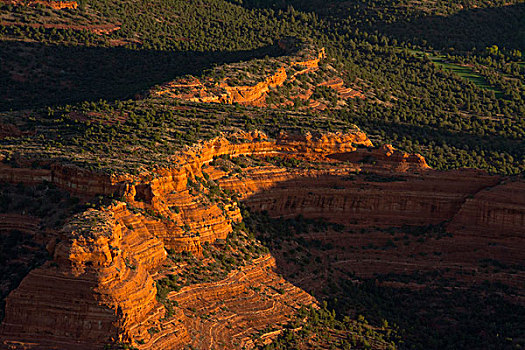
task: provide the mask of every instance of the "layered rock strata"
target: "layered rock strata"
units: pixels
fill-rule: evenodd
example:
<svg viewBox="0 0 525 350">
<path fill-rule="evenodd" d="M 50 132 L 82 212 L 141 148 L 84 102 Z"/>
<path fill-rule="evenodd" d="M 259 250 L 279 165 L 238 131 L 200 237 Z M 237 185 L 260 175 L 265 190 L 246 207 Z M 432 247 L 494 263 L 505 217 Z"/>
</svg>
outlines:
<svg viewBox="0 0 525 350">
<path fill-rule="evenodd" d="M 76 217 L 64 227 L 58 238 L 59 242 L 53 250 L 53 260 L 30 272 L 17 289 L 10 294 L 6 302 L 5 318 L 0 329 L 0 333 L 4 339 L 27 341 L 39 341 L 37 346 L 58 346 L 62 348 L 92 348 L 97 345 L 102 346 L 107 343 L 129 339 L 128 330 L 133 324 L 140 324 L 156 305 L 155 296 L 156 292 L 155 285 L 148 271 L 158 266 L 164 260 L 166 254 L 162 243 L 143 227 L 138 226 L 136 230 L 129 230 L 118 221 L 128 219 L 129 214 L 122 204 L 103 211 L 91 210 Z"/>
<path fill-rule="evenodd" d="M 92 348 L 113 342 L 141 340 L 154 347 L 156 343 L 176 342 L 187 338 L 187 330 L 171 320 L 163 320 L 164 308 L 155 300 L 156 288 L 151 276 L 162 266 L 167 250 L 200 252 L 201 243 L 224 239 L 232 230 L 232 223 L 241 220 L 239 209 L 232 200 L 210 201 L 208 191 L 204 186 L 192 187 L 202 175 L 202 166 L 218 156 L 294 154 L 316 155 L 322 152 L 339 152 L 355 150 L 354 144 L 372 145 L 363 133 L 357 132 L 351 134 L 313 135 L 296 139 L 283 134 L 276 140 L 268 140 L 263 133 L 237 134 L 235 143 L 222 138 L 201 144 L 173 157 L 174 169 L 158 169 L 154 175 L 141 175 L 137 177 L 93 175 L 76 168 L 53 164 L 49 169 L 13 168 L 3 163 L 1 175 L 4 181 L 34 184 L 43 181 L 51 182 L 74 193 L 89 196 L 97 193 L 121 195 L 128 204 L 118 203 L 101 210 L 90 210 L 71 220 L 58 235 L 56 245 L 52 242 L 48 245 L 54 260 L 31 272 L 17 289 L 10 294 L 6 303 L 6 315 L 0 330 L 3 339 L 13 346 L 18 342 L 30 342 L 38 339 L 37 346 L 50 347 L 59 344 L 61 348 Z M 154 337 L 147 331 L 153 327 L 161 327 L 170 334 L 167 338 Z"/>
<path fill-rule="evenodd" d="M 237 103 L 244 105 L 261 106 L 265 104 L 265 99 L 270 89 L 282 86 L 289 78 L 293 78 L 295 75 L 307 73 L 318 68 L 320 60 L 326 57 L 324 47 L 317 54 L 317 56 L 303 61 L 292 61 L 286 66 L 282 66 L 273 74 L 264 78 L 262 81 L 254 85 L 232 86 L 225 82 L 218 83 L 210 82 L 202 82 L 197 79 L 190 81 L 184 81 L 180 80 L 163 85 L 159 90 L 152 92 L 157 96 L 167 96 L 184 99 L 193 102 L 218 103 L 232 104 Z M 286 67 L 295 67 L 297 66 L 305 68 L 289 77 Z M 184 91 L 188 89 L 192 92 L 178 92 L 178 90 Z"/>
<path fill-rule="evenodd" d="M 501 237 L 507 237 L 522 238 L 525 230 L 525 213 L 523 209 L 525 194 L 525 183 L 522 181 L 509 179 L 502 182 L 496 186 L 491 186 L 467 198 L 464 204 L 454 217 L 449 227 L 452 231 L 474 233 L 478 235 L 491 235 L 495 232 Z"/>
<path fill-rule="evenodd" d="M 430 170 L 421 156 L 404 154 L 387 146 L 375 150 L 355 147 L 372 145 L 363 133 L 356 131 L 348 134 L 334 134 L 297 136 L 282 134 L 275 141 L 258 132 L 204 142 L 172 157 L 173 167 L 135 176 L 117 176 L 93 175 L 76 168 L 54 165 L 49 169 L 11 168 L 3 163 L 0 176 L 3 181 L 35 183 L 46 180 L 70 191 L 88 196 L 100 193 L 121 196 L 123 200 L 100 210 L 90 210 L 70 220 L 58 235 L 58 243 L 48 245 L 54 260 L 32 271 L 6 301 L 6 316 L 0 328 L 3 343 L 16 347 L 17 342 L 34 342 L 35 347 L 96 348 L 108 343 L 126 341 L 145 349 L 177 348 L 188 342 L 198 347 L 238 347 L 249 344 L 248 330 L 260 329 L 269 322 L 285 322 L 288 314 L 301 304 L 314 302 L 310 296 L 275 276 L 275 263 L 269 255 L 244 269 L 234 271 L 223 281 L 190 286 L 168 296 L 179 304 L 172 316 L 166 317 L 165 308 L 157 302 L 154 278 L 163 265 L 167 249 L 201 254 L 201 243 L 224 239 L 232 230 L 232 223 L 242 220 L 237 204 L 224 193 L 216 196 L 205 177 L 221 188 L 238 194 L 254 210 L 266 210 L 273 216 L 291 217 L 301 214 L 307 217 L 323 218 L 349 226 L 366 227 L 435 224 L 451 220 L 450 229 L 467 233 L 482 226 L 493 234 L 496 227 L 503 227 L 521 243 L 525 207 L 522 181 L 502 183 L 502 178 L 471 170 L 441 172 Z M 263 159 L 267 156 L 313 162 L 306 167 L 292 169 L 274 165 L 247 167 L 235 174 L 210 165 L 219 156 L 239 157 L 243 155 Z M 269 291 L 265 297 L 249 288 L 259 283 L 287 290 L 280 296 Z M 194 315 L 206 315 L 225 306 L 229 311 L 210 320 L 194 319 Z M 243 309 L 246 302 L 256 312 Z M 199 338 L 196 333 L 210 332 Z"/>
<path fill-rule="evenodd" d="M 202 283 L 186 287 L 177 292 L 171 292 L 167 298 L 177 303 L 183 312 L 178 316 L 180 325 L 188 332 L 189 338 L 185 340 L 194 347 L 199 349 L 210 348 L 221 348 L 225 349 L 242 348 L 253 348 L 251 336 L 255 330 L 260 330 L 270 326 L 284 325 L 301 305 L 309 305 L 315 302 L 314 298 L 302 290 L 291 284 L 275 273 L 276 266 L 274 258 L 268 254 L 229 274 L 227 278 L 218 282 Z M 146 349 L 180 348 L 185 344 L 171 334 L 171 329 L 162 323 L 160 332 L 156 333 L 149 342 L 139 347 Z"/>
<path fill-rule="evenodd" d="M 241 180 L 229 178 L 216 180 L 222 187 L 240 192 L 246 199 L 246 203 L 256 211 L 267 211 L 274 216 L 293 217 L 302 213 L 305 217 L 322 218 L 346 225 L 358 224 L 362 225 L 393 226 L 407 224 L 412 225 L 433 224 L 452 219 L 460 209 L 467 198 L 487 187 L 496 185 L 500 179 L 479 172 L 465 171 L 448 172 L 444 173 L 431 171 L 421 175 L 413 174 L 399 174 L 388 172 L 377 172 L 385 182 L 376 181 L 372 176 L 362 175 L 352 175 L 348 170 L 337 173 L 332 170 L 320 170 L 304 172 L 292 172 L 274 167 L 246 169 L 245 173 L 249 174 L 253 170 L 253 175 Z"/>
</svg>

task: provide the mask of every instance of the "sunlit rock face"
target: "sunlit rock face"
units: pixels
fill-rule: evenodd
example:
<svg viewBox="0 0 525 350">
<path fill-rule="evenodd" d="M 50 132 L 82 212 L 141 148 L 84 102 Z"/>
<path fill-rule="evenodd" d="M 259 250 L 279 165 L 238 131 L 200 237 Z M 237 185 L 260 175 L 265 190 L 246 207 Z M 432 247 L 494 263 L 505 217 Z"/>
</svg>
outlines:
<svg viewBox="0 0 525 350">
<path fill-rule="evenodd" d="M 5 317 L 0 328 L 3 343 L 15 347 L 31 343 L 44 348 L 102 348 L 109 343 L 130 342 L 143 349 L 177 348 L 189 343 L 199 347 L 241 348 L 254 346 L 247 334 L 271 324 L 285 323 L 301 305 L 315 303 L 315 298 L 277 275 L 275 258 L 267 254 L 232 272 L 222 281 L 198 283 L 169 294 L 168 299 L 178 303 L 170 316 L 156 298 L 157 290 L 154 280 L 165 273 L 166 251 L 188 252 L 201 257 L 203 244 L 225 239 L 232 231 L 232 224 L 242 221 L 242 214 L 231 194 L 235 194 L 254 211 L 266 211 L 272 216 L 321 218 L 350 227 L 384 227 L 447 223 L 448 230 L 456 235 L 460 241 L 480 235 L 501 239 L 519 239 L 523 233 L 525 209 L 525 186 L 522 181 L 512 181 L 473 170 L 442 172 L 430 169 L 422 156 L 402 153 L 389 145 L 374 149 L 365 134 L 357 130 L 351 133 L 294 135 L 282 134 L 274 140 L 259 132 L 244 133 L 200 143 L 172 157 L 173 167 L 133 176 L 94 175 L 76 168 L 56 165 L 47 170 L 1 167 L 0 177 L 3 181 L 37 183 L 46 180 L 70 192 L 86 196 L 111 193 L 120 199 L 102 209 L 90 209 L 69 219 L 59 232 L 49 235 L 46 245 L 53 259 L 29 273 L 6 300 Z M 305 162 L 310 166 L 290 167 L 272 164 L 245 167 L 241 173 L 233 174 L 210 163 L 220 156 L 289 159 Z M 230 195 L 215 198 L 204 184 L 204 177 Z M 195 314 L 219 313 L 214 320 L 188 317 L 188 308 Z M 262 291 L 273 289 L 272 299 L 263 296 Z M 13 221 L 5 220 L 5 225 L 13 225 Z"/>
</svg>

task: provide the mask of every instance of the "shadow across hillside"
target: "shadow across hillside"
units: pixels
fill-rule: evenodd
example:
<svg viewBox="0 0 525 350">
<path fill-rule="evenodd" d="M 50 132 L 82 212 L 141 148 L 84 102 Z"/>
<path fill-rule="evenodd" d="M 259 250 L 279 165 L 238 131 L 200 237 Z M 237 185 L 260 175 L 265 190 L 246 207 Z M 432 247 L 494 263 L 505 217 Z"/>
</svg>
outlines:
<svg viewBox="0 0 525 350">
<path fill-rule="evenodd" d="M 353 26 L 370 33 L 377 32 L 391 38 L 417 44 L 429 45 L 436 49 L 445 49 L 452 48 L 463 50 L 482 49 L 489 46 L 496 45 L 510 49 L 525 50 L 525 3 L 498 7 L 476 8 L 466 8 L 449 16 L 437 15 L 430 15 L 415 8 L 406 8 L 396 1 L 380 0 L 368 0 L 360 2 L 309 0 L 245 0 L 242 5 L 248 8 L 265 8 L 285 11 L 293 8 L 300 11 L 313 12 L 322 17 L 333 18 L 337 21 L 348 19 Z"/>
<path fill-rule="evenodd" d="M 314 207 L 321 187 L 326 186 L 326 193 L 345 192 L 344 187 L 364 187 L 359 183 L 352 185 L 352 175 L 334 181 L 336 187 L 312 177 L 308 186 L 307 180 L 301 182 L 300 191 L 296 179 L 277 184 L 275 188 L 259 193 L 247 199 L 248 206 L 264 202 L 271 214 L 283 213 L 285 218 L 271 217 L 265 212 L 243 211 L 244 223 L 269 250 L 276 259 L 277 271 L 288 281 L 311 294 L 319 301 L 327 301 L 329 309 L 334 309 L 340 319 L 349 316 L 354 319 L 363 314 L 372 326 L 383 327 L 385 319 L 397 333 L 397 344 L 400 349 L 447 349 L 510 348 L 522 343 L 524 308 L 517 300 L 522 292 L 516 285 L 505 284 L 494 278 L 486 279 L 490 274 L 490 264 L 497 264 L 500 274 L 511 278 L 521 267 L 512 265 L 517 255 L 496 253 L 512 251 L 512 247 L 503 241 L 493 248 L 486 238 L 472 239 L 471 245 L 447 232 L 444 224 L 422 225 L 412 224 L 378 228 L 373 224 L 356 226 L 357 222 L 370 220 L 365 215 L 357 220 L 351 208 L 344 214 L 337 210 Z M 322 219 L 308 219 L 299 214 L 319 217 L 326 216 L 337 221 L 346 220 L 345 225 L 331 223 Z M 397 179 L 380 178 L 369 180 L 386 182 L 385 187 L 396 186 Z M 289 193 L 290 199 L 273 201 L 268 198 Z M 338 200 L 328 197 L 320 203 L 331 205 Z M 401 181 L 399 186 L 405 186 L 407 182 Z M 484 248 L 472 250 L 473 246 Z"/>
<path fill-rule="evenodd" d="M 399 148 L 407 147 L 407 143 L 403 140 L 407 139 L 411 140 L 411 143 L 417 141 L 423 149 L 419 151 L 424 155 L 431 166 L 441 168 L 451 168 L 472 167 L 486 170 L 495 165 L 488 159 L 495 154 L 508 154 L 517 160 L 517 165 L 524 158 L 525 150 L 525 146 L 520 139 L 498 135 L 495 133 L 484 135 L 475 135 L 476 131 L 469 132 L 465 131 L 458 131 L 454 132 L 443 127 L 435 127 L 427 125 L 415 125 L 400 123 L 393 123 L 382 120 L 367 120 L 363 118 L 356 118 L 348 121 L 358 124 L 370 137 L 385 138 L 377 132 L 382 131 L 391 138 L 394 134 L 396 139 L 390 139 L 389 142 L 395 144 Z M 475 163 L 468 163 L 466 158 L 461 163 L 458 153 L 457 155 L 456 164 L 450 163 L 451 158 L 438 160 L 443 163 L 448 161 L 448 164 L 440 164 L 432 163 L 436 161 L 436 148 L 448 147 L 450 146 L 463 150 L 469 154 L 475 152 L 479 155 L 483 154 L 484 164 L 480 163 L 478 158 Z M 411 147 L 404 151 L 412 152 Z M 518 165 L 516 169 L 522 170 Z"/>
<path fill-rule="evenodd" d="M 477 8 L 465 9 L 449 16 L 434 15 L 417 17 L 407 21 L 400 21 L 390 24 L 383 24 L 379 28 L 383 34 L 391 37 L 419 44 L 427 44 L 436 49 L 442 49 L 453 48 L 463 50 L 482 49 L 489 46 L 495 45 L 509 49 L 525 50 L 525 3 L 515 5 L 487 8 Z"/>
<path fill-rule="evenodd" d="M 276 10 L 288 10 L 292 8 L 296 10 L 307 12 L 315 12 L 320 15 L 326 15 L 337 14 L 336 10 L 340 10 L 345 4 L 341 1 L 309 0 L 242 0 L 242 6 L 251 9 L 264 9 L 264 8 Z M 228 0 L 231 2 L 238 5 L 240 4 L 238 0 Z M 381 2 L 381 0 L 371 0 L 368 2 L 372 3 Z M 367 5 L 359 3 L 359 6 L 367 6 Z"/>
<path fill-rule="evenodd" d="M 150 87 L 173 79 L 177 76 L 188 74 L 199 75 L 205 70 L 217 65 L 268 56 L 278 56 L 286 53 L 276 45 L 264 47 L 256 50 L 229 52 L 177 52 L 142 50 L 132 50 L 121 47 L 97 47 L 46 45 L 40 43 L 20 42 L 0 42 L 1 59 L 0 74 L 0 110 L 15 110 L 59 104 L 69 104 L 81 101 L 103 99 L 108 100 L 132 98 Z"/>
</svg>

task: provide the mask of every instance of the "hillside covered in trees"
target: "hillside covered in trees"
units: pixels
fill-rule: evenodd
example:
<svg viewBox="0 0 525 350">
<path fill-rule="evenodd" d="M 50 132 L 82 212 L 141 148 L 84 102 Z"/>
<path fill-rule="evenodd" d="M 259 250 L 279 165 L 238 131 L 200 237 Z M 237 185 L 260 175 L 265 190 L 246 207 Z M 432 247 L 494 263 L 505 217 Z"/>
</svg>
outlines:
<svg viewBox="0 0 525 350">
<path fill-rule="evenodd" d="M 475 167 L 498 173 L 515 174 L 524 171 L 523 116 L 525 109 L 523 80 L 524 22 L 525 5 L 521 2 L 473 1 L 460 6 L 445 2 L 412 3 L 408 1 L 378 1 L 334 2 L 322 7 L 316 2 L 257 1 L 216 1 L 155 1 L 150 3 L 99 1 L 81 2 L 77 9 L 53 10 L 42 6 L 28 7 L 4 3 L 1 8 L 0 34 L 3 39 L 0 96 L 3 111 L 27 108 L 71 104 L 85 100 L 107 100 L 135 98 L 152 86 L 185 74 L 199 75 L 216 65 L 280 54 L 274 47 L 279 39 L 290 36 L 314 41 L 318 47 L 325 47 L 328 56 L 334 59 L 346 82 L 370 92 L 365 100 L 357 99 L 346 108 L 330 116 L 336 120 L 347 120 L 360 126 L 375 140 L 394 143 L 405 150 L 422 153 L 435 168 Z M 115 28 L 107 33 L 89 28 L 111 23 Z"/>
<path fill-rule="evenodd" d="M 77 306 L 83 312 L 103 302 L 112 307 L 96 312 L 96 321 L 112 330 L 106 348 L 173 348 L 348 349 L 438 349 L 449 348 L 518 349 L 524 347 L 523 262 L 523 206 L 520 200 L 525 169 L 525 4 L 523 0 L 189 0 L 80 0 L 71 2 L 0 0 L 0 271 L 0 322 L 27 311 L 27 320 L 39 320 L 30 308 L 45 292 L 22 305 L 25 288 L 51 288 L 37 278 L 44 276 L 85 281 Z M 101 279 L 111 275 L 120 294 L 104 295 Z M 0 327 L 0 336 L 20 332 L 9 321 Z M 75 332 L 68 330 L 52 339 L 60 342 Z M 101 331 L 89 326 L 95 340 Z M 175 335 L 180 343 L 164 342 Z M 72 338 L 82 339 L 81 329 Z"/>
</svg>

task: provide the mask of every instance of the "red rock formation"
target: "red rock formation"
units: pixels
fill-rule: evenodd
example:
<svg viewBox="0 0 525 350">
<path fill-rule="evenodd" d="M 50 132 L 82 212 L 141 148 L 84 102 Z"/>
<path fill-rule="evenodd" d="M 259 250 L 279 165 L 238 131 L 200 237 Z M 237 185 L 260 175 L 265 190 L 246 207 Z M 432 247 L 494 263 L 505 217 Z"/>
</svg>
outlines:
<svg viewBox="0 0 525 350">
<path fill-rule="evenodd" d="M 465 202 L 455 216 L 449 226 L 449 229 L 454 232 L 474 233 L 477 235 L 483 235 L 494 236 L 495 231 L 498 237 L 517 238 L 523 238 L 525 231 L 525 213 L 523 209 L 525 194 L 525 182 L 516 180 L 505 180 L 497 185 L 486 188 L 466 198 Z"/>
<path fill-rule="evenodd" d="M 276 140 L 269 140 L 265 134 L 256 131 L 251 133 L 240 133 L 230 136 L 236 143 L 230 141 L 224 137 L 219 137 L 210 141 L 201 142 L 192 147 L 188 147 L 178 154 L 171 157 L 173 167 L 168 169 L 158 169 L 151 173 L 146 173 L 138 176 L 97 174 L 72 165 L 65 165 L 54 163 L 49 165 L 50 169 L 29 169 L 25 167 L 16 168 L 4 163 L 0 163 L 0 181 L 14 183 L 35 184 L 44 181 L 50 182 L 70 192 L 87 196 L 121 194 L 129 201 L 138 202 L 146 201 L 150 205 L 155 191 L 165 192 L 186 190 L 187 179 L 196 176 L 202 176 L 201 168 L 203 164 L 210 162 L 215 156 L 228 155 L 235 157 L 242 155 L 252 155 L 302 153 L 309 156 L 326 155 L 343 150 L 348 151 L 355 150 L 354 145 L 370 146 L 371 142 L 362 131 L 356 130 L 346 134 L 340 133 L 332 133 L 321 135 L 292 136 L 285 133 L 281 134 Z M 146 198 L 144 191 L 152 191 L 150 197 Z M 19 161 L 29 167 L 31 161 Z"/>
<path fill-rule="evenodd" d="M 245 178 L 220 178 L 216 180 L 222 187 L 236 191 L 244 197 L 249 206 L 258 211 L 266 210 L 273 216 L 293 217 L 302 213 L 305 217 L 327 218 L 331 221 L 349 225 L 359 222 L 360 225 L 393 226 L 407 224 L 418 225 L 441 222 L 452 218 L 461 207 L 467 197 L 487 187 L 497 184 L 499 178 L 480 173 L 474 174 L 470 171 L 460 171 L 444 173 L 431 171 L 423 175 L 407 174 L 397 180 L 398 174 L 388 172 L 380 173 L 388 182 L 366 181 L 366 175 L 352 179 L 355 167 L 340 168 L 340 172 L 335 172 L 329 169 L 302 171 L 294 171 L 272 167 L 244 169 Z"/>
<path fill-rule="evenodd" d="M 62 9 L 75 9 L 78 7 L 78 3 L 75 1 L 64 1 L 42 0 L 31 0 L 27 1 L 21 0 L 1 0 L 4 2 L 9 4 L 27 6 L 43 5 L 44 6 L 59 10 Z"/>
<path fill-rule="evenodd" d="M 287 79 L 292 78 L 298 74 L 303 74 L 318 68 L 319 61 L 326 57 L 324 48 L 321 49 L 314 58 L 303 61 L 294 61 L 289 64 L 288 67 L 301 66 L 306 68 L 290 77 L 289 77 L 284 66 L 280 67 L 274 74 L 265 78 L 260 82 L 255 85 L 241 86 L 230 86 L 225 82 L 218 83 L 214 82 L 204 83 L 197 79 L 190 81 L 183 79 L 168 83 L 160 87 L 160 89 L 152 92 L 155 95 L 159 96 L 166 95 L 194 102 L 219 103 L 231 104 L 236 103 L 253 106 L 264 106 L 267 92 L 272 88 L 282 86 Z M 184 92 L 175 91 L 182 88 Z M 190 88 L 190 92 L 185 91 Z"/>
<path fill-rule="evenodd" d="M 184 288 L 177 292 L 171 292 L 168 298 L 177 303 L 177 317 L 179 325 L 185 329 L 192 338 L 185 344 L 190 344 L 199 349 L 208 348 L 230 349 L 235 348 L 253 348 L 250 344 L 251 336 L 254 332 L 270 325 L 285 324 L 292 313 L 302 305 L 312 304 L 315 300 L 307 293 L 291 284 L 275 273 L 275 260 L 269 255 L 265 255 L 244 267 L 229 274 L 227 278 L 217 282 L 196 284 Z M 139 348 L 147 349 L 164 349 L 170 347 L 182 346 L 181 339 L 168 328 L 161 326 L 159 332 L 150 338 L 148 342 Z"/>
<path fill-rule="evenodd" d="M 287 79 L 286 71 L 282 66 L 275 74 L 269 77 L 264 81 L 259 83 L 254 86 L 235 86 L 231 87 L 226 85 L 223 86 L 227 93 L 225 97 L 220 98 L 218 102 L 231 104 L 236 103 L 247 105 L 253 105 L 258 100 L 265 96 L 271 87 L 281 86 Z"/>
<path fill-rule="evenodd" d="M 142 340 L 141 348 L 155 349 L 182 346 L 197 332 L 210 332 L 210 336 L 192 343 L 199 347 L 219 346 L 224 341 L 230 347 L 249 343 L 243 332 L 261 328 L 269 322 L 285 322 L 289 313 L 301 303 L 311 303 L 313 299 L 302 291 L 278 279 L 273 271 L 275 264 L 269 256 L 242 270 L 234 271 L 224 281 L 190 286 L 168 296 L 179 303 L 174 317 L 164 319 L 164 308 L 155 300 L 156 288 L 152 277 L 162 266 L 167 249 L 200 253 L 201 243 L 225 238 L 232 229 L 231 223 L 241 219 L 239 210 L 229 198 L 211 202 L 208 189 L 197 179 L 203 176 L 203 166 L 222 155 L 274 156 L 295 157 L 317 162 L 307 169 L 288 169 L 271 165 L 244 169 L 242 178 L 207 165 L 205 172 L 223 188 L 237 191 L 254 210 L 268 210 L 271 215 L 289 217 L 301 214 L 308 217 L 321 217 L 350 226 L 363 227 L 430 224 L 453 219 L 450 228 L 467 235 L 482 226 L 493 235 L 498 228 L 504 228 L 507 235 L 521 239 L 525 207 L 522 181 L 500 184 L 501 178 L 470 170 L 440 172 L 431 170 L 420 156 L 407 155 L 387 146 L 371 151 L 356 149 L 355 145 L 372 146 L 363 133 L 356 131 L 349 134 L 337 134 L 296 136 L 283 134 L 273 141 L 261 133 L 237 134 L 227 139 L 222 137 L 196 145 L 172 157 L 173 167 L 135 176 L 95 176 L 76 168 L 54 165 L 49 169 L 14 168 L 1 164 L 0 177 L 3 181 L 34 183 L 46 180 L 70 191 L 87 195 L 98 193 L 122 195 L 127 204 L 118 203 L 102 210 L 90 210 L 70 220 L 58 236 L 60 242 L 48 245 L 55 260 L 31 272 L 7 299 L 5 319 L 0 328 L 1 339 L 10 344 L 32 341 L 41 347 L 80 348 L 99 348 L 108 342 Z M 255 285 L 276 286 L 276 282 L 288 292 L 268 300 L 247 287 Z M 231 309 L 224 318 L 204 320 L 191 317 L 196 314 L 205 315 L 222 306 L 221 302 Z M 362 160 L 369 154 L 378 164 L 347 164 L 350 159 Z M 152 334 L 147 330 L 152 327 L 160 331 Z"/>
<path fill-rule="evenodd" d="M 338 77 L 338 78 L 318 84 L 317 86 L 325 86 L 330 88 L 336 91 L 341 99 L 356 98 L 364 99 L 365 95 L 361 92 L 348 87 L 344 86 L 344 80 Z"/>
<path fill-rule="evenodd" d="M 133 206 L 144 212 L 134 214 L 123 204 L 114 205 L 103 211 L 88 211 L 65 227 L 60 235 L 61 242 L 54 248 L 54 261 L 32 271 L 24 280 L 20 287 L 8 296 L 6 310 L 6 317 L 0 333 L 12 342 L 39 338 L 42 344 L 74 343 L 74 347 L 91 347 L 113 341 L 139 339 L 149 340 L 148 326 L 158 323 L 163 313 L 155 299 L 156 290 L 151 275 L 163 262 L 166 248 L 199 252 L 201 243 L 225 238 L 232 229 L 230 224 L 241 219 L 239 209 L 226 203 L 223 208 L 207 201 L 204 194 L 190 194 L 188 180 L 202 175 L 201 168 L 215 157 L 226 154 L 230 156 L 298 153 L 316 155 L 337 151 L 355 149 L 352 144 L 371 144 L 364 134 L 357 132 L 351 134 L 311 135 L 301 138 L 295 138 L 284 134 L 276 141 L 268 140 L 263 133 L 239 134 L 233 137 L 244 142 L 234 143 L 222 138 L 202 143 L 173 157 L 174 169 L 158 169 L 153 176 L 144 174 L 137 177 L 94 175 L 77 168 L 54 165 L 49 169 L 12 168 L 2 163 L 2 181 L 33 183 L 48 181 L 73 192 L 88 195 L 119 192 Z M 178 339 L 184 339 L 186 331 L 163 323 L 165 329 L 178 330 Z M 198 236 L 190 234 L 180 227 L 187 227 Z M 178 205 L 178 213 L 169 209 L 174 205 Z M 52 289 L 61 289 L 60 295 Z M 149 210 L 153 216 L 144 214 Z"/>
<path fill-rule="evenodd" d="M 36 184 L 44 181 L 53 183 L 62 188 L 72 193 L 91 196 L 97 194 L 108 195 L 113 193 L 120 187 L 110 177 L 102 174 L 97 174 L 71 165 L 51 164 L 48 169 L 32 169 L 24 167 L 12 167 L 4 163 L 0 163 L 0 181 L 5 182 L 13 183 Z"/>
<path fill-rule="evenodd" d="M 115 23 L 93 24 L 88 23 L 83 25 L 76 24 L 70 23 L 28 23 L 16 21 L 8 20 L 3 20 L 5 21 L 0 21 L 0 25 L 5 26 L 20 26 L 36 28 L 43 28 L 52 29 L 52 28 L 64 30 L 75 30 L 80 31 L 85 30 L 94 33 L 98 35 L 104 35 L 116 31 L 120 29 L 120 23 Z M 24 82 L 29 79 L 27 73 L 20 74 L 16 73 L 12 73 L 12 79 L 17 81 Z M 61 6 L 59 0 L 56 6 Z"/>
<path fill-rule="evenodd" d="M 121 204 L 104 211 L 91 210 L 77 217 L 65 226 L 59 237 L 61 241 L 55 246 L 53 262 L 49 262 L 40 268 L 31 271 L 18 288 L 10 294 L 6 302 L 6 315 L 0 331 L 3 338 L 15 342 L 19 340 L 41 341 L 41 347 L 50 344 L 63 344 L 60 348 L 91 348 L 117 341 L 130 339 L 133 328 L 144 323 L 147 318 L 158 306 L 155 299 L 156 289 L 149 272 L 158 267 L 164 259 L 166 254 L 162 242 L 149 232 L 145 225 L 138 224 L 135 229 L 129 229 L 119 221 L 130 222 L 132 214 Z"/>
<path fill-rule="evenodd" d="M 300 59 L 289 57 L 289 62 L 281 63 L 281 67 L 273 74 L 260 77 L 258 84 L 231 86 L 228 78 L 217 81 L 212 78 L 181 78 L 165 84 L 151 91 L 151 95 L 175 98 L 193 102 L 216 103 L 232 104 L 237 103 L 243 105 L 261 107 L 280 107 L 293 106 L 303 109 L 309 108 L 319 110 L 328 108 L 327 104 L 311 98 L 316 87 L 329 87 L 337 93 L 338 101 L 332 108 L 338 108 L 345 104 L 347 99 L 359 98 L 364 99 L 364 93 L 345 86 L 340 73 L 330 66 L 322 74 L 319 78 L 327 80 L 321 83 L 311 83 L 305 87 L 297 87 L 293 88 L 292 94 L 287 94 L 284 101 L 267 104 L 267 98 L 269 92 L 282 86 L 285 82 L 292 83 L 301 75 L 319 71 L 319 62 L 326 57 L 325 51 L 322 47 L 315 55 L 311 49 L 305 49 L 297 54 L 304 57 Z M 297 99 L 304 101 L 301 105 L 296 103 Z"/>
<path fill-rule="evenodd" d="M 382 168 L 395 171 L 402 172 L 409 170 L 423 170 L 431 168 L 427 164 L 425 159 L 419 154 L 410 154 L 394 149 L 392 145 L 386 144 L 374 149 L 370 148 L 366 149 L 360 149 L 355 152 L 349 153 L 351 152 L 329 155 L 329 158 L 344 161 L 357 162 L 366 163 L 362 165 L 364 168 L 368 168 L 367 164 L 372 163 L 372 169 Z"/>
</svg>

